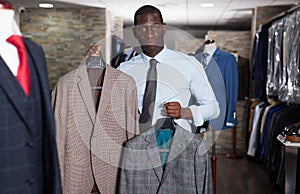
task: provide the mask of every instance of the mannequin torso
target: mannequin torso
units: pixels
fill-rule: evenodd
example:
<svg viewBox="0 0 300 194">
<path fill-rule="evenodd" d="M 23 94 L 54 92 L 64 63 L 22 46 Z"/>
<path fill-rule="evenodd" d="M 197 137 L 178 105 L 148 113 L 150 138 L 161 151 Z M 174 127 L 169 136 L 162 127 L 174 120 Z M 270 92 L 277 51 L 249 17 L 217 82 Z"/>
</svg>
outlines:
<svg viewBox="0 0 300 194">
<path fill-rule="evenodd" d="M 18 26 L 14 18 L 14 10 L 9 8 L 2 8 L 4 7 L 0 8 L 0 19 L 1 17 L 0 24 L 0 55 L 7 65 L 13 74 L 14 76 L 15 74 L 16 77 L 19 64 L 19 62 L 18 53 L 16 47 L 6 41 L 6 39 L 10 37 L 12 35 L 22 35 Z M 0 2 L 0 5 L 2 5 L 2 2 Z"/>
<path fill-rule="evenodd" d="M 213 41 L 214 42 L 205 43 L 204 46 L 204 53 L 208 53 L 209 55 L 207 57 L 207 61 L 208 63 L 211 59 L 213 55 L 217 48 L 217 46 L 215 42 Z"/>
</svg>

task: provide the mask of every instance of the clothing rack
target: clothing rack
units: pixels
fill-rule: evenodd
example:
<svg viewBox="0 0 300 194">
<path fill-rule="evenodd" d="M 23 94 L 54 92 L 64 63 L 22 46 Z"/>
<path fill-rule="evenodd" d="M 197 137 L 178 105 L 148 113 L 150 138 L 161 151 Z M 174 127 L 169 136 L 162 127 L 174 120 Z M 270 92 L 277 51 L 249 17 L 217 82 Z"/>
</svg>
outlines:
<svg viewBox="0 0 300 194">
<path fill-rule="evenodd" d="M 280 13 L 271 18 L 268 23 L 272 22 L 276 20 L 280 19 L 285 16 L 290 14 L 298 9 L 300 9 L 300 3 L 298 3 L 298 4 L 294 6 L 286 11 Z"/>
</svg>

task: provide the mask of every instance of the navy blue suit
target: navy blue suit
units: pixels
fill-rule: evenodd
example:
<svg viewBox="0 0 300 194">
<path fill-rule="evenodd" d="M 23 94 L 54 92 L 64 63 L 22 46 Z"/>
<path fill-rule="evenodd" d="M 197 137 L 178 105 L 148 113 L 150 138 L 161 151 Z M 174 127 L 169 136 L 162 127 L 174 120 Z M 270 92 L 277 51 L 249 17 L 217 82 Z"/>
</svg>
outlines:
<svg viewBox="0 0 300 194">
<path fill-rule="evenodd" d="M 255 98 L 259 98 L 265 101 L 267 97 L 266 92 L 267 73 L 268 55 L 268 30 L 271 25 L 271 23 L 261 25 L 254 38 L 254 42 L 252 50 L 252 56 L 251 60 L 252 68 L 252 80 L 254 80 L 253 89 Z"/>
<path fill-rule="evenodd" d="M 213 59 L 216 61 L 220 71 L 223 77 L 224 82 L 226 91 L 226 100 L 227 104 L 226 109 L 225 121 L 223 126 L 222 129 L 232 128 L 232 126 L 229 126 L 225 123 L 231 123 L 235 126 L 238 124 L 236 112 L 236 106 L 238 98 L 238 66 L 235 57 L 231 53 L 223 51 L 218 48 L 217 48 L 213 55 Z"/>
<path fill-rule="evenodd" d="M 58 194 L 62 193 L 58 160 L 55 138 L 55 126 L 53 114 L 51 106 L 48 79 L 46 62 L 42 48 L 38 45 L 28 39 L 24 39 L 30 68 L 31 82 L 30 96 L 26 96 L 18 82 L 0 56 L 0 138 L 0 194 Z"/>
</svg>

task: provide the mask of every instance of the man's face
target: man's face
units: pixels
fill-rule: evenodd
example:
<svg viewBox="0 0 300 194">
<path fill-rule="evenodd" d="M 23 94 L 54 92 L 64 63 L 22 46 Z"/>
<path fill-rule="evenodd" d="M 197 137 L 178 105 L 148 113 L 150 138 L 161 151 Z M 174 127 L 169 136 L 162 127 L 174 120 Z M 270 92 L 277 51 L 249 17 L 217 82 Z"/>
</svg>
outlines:
<svg viewBox="0 0 300 194">
<path fill-rule="evenodd" d="M 134 34 L 137 39 L 142 47 L 144 53 L 150 57 L 154 57 L 157 53 L 161 51 L 164 45 L 164 36 L 166 29 L 166 25 L 162 24 L 160 18 L 158 14 L 148 13 L 138 16 L 138 17 L 136 21 L 136 25 L 134 29 Z"/>
</svg>

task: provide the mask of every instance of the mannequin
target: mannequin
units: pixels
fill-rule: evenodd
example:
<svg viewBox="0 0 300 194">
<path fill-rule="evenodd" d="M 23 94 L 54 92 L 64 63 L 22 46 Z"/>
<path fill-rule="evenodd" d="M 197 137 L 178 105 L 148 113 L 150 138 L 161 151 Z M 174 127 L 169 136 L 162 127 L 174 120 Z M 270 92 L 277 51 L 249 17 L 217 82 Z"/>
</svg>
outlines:
<svg viewBox="0 0 300 194">
<path fill-rule="evenodd" d="M 47 194 L 61 194 L 60 174 L 58 160 L 55 138 L 55 126 L 53 114 L 51 107 L 48 78 L 47 67 L 44 53 L 41 47 L 29 39 L 22 37 L 17 40 L 12 37 L 10 43 L 6 40 L 12 35 L 22 35 L 14 19 L 15 13 L 12 4 L 6 1 L 0 0 L 0 75 L 0 124 L 1 128 L 0 133 L 0 153 L 1 157 L 0 164 L 0 193 Z M 19 62 L 19 57 L 17 48 L 12 44 L 17 43 L 24 43 L 25 49 L 20 47 L 20 52 L 23 56 L 24 62 L 27 75 L 21 74 L 27 78 L 30 77 L 29 82 L 29 92 L 24 90 L 16 76 L 18 72 Z"/>
<path fill-rule="evenodd" d="M 204 46 L 204 52 L 212 52 L 215 48 L 217 46 L 215 40 L 211 39 L 209 39 L 205 41 Z"/>
<path fill-rule="evenodd" d="M 238 85 L 238 79 L 237 66 L 235 57 L 231 54 L 223 51 L 219 49 L 217 45 L 215 40 L 211 39 L 207 39 L 203 45 L 203 51 L 196 54 L 195 57 L 201 62 L 204 67 L 217 99 L 219 103 L 220 109 L 220 114 L 218 119 L 210 121 L 209 125 L 212 129 L 212 158 L 211 156 L 214 187 L 214 193 L 216 193 L 216 162 L 217 158 L 215 152 L 215 130 L 221 130 L 230 128 L 234 128 L 237 124 L 236 112 L 235 109 L 237 101 Z M 219 76 L 219 79 L 215 78 Z"/>
<path fill-rule="evenodd" d="M 226 93 L 225 86 L 222 74 L 216 60 L 212 60 L 214 53 L 217 49 L 216 41 L 209 39 L 202 45 L 203 49 L 199 52 L 195 56 L 202 64 L 205 70 L 206 74 L 215 94 L 216 98 L 219 103 L 220 111 L 218 118 L 209 121 L 209 127 L 212 134 L 212 152 L 211 161 L 212 165 L 213 183 L 213 189 L 216 194 L 216 161 L 217 159 L 215 151 L 216 130 L 219 130 L 223 128 L 226 112 Z"/>
<path fill-rule="evenodd" d="M 207 40 L 204 44 L 204 52 L 210 54 L 211 58 L 208 60 L 214 59 L 217 63 L 221 72 L 224 82 L 226 90 L 226 105 L 227 103 L 225 119 L 222 129 L 227 129 L 232 128 L 232 142 L 233 152 L 226 155 L 228 158 L 235 159 L 241 158 L 241 155 L 236 155 L 236 127 L 238 123 L 236 113 L 236 106 L 238 98 L 238 74 L 237 55 L 227 52 L 221 51 L 217 46 L 215 40 Z"/>
<path fill-rule="evenodd" d="M 0 1 L 0 5 L 2 5 L 2 7 L 0 6 L 1 21 L 0 19 L 1 30 L 0 33 L 1 37 L 7 38 L 11 35 L 16 34 L 21 35 L 21 33 L 14 19 L 14 14 L 15 16 L 14 10 L 11 4 L 7 2 L 3 1 Z"/>
<path fill-rule="evenodd" d="M 6 41 L 6 39 L 10 37 L 12 35 L 22 35 L 19 28 L 16 23 L 15 19 L 14 18 L 15 13 L 13 8 L 11 4 L 9 2 L 5 1 L 0 1 L 0 19 L 1 17 L 0 24 L 0 43 L 1 47 L 0 48 L 0 52 L 1 56 L 8 66 L 12 73 L 13 73 L 16 77 L 19 63 L 19 60 L 17 51 L 16 47 Z"/>
<path fill-rule="evenodd" d="M 238 62 L 239 55 L 237 51 L 233 50 L 232 52 L 231 50 L 231 55 L 232 53 L 235 57 L 237 62 Z"/>
<path fill-rule="evenodd" d="M 207 57 L 207 62 L 208 64 L 211 59 L 213 55 L 217 48 L 217 46 L 215 40 L 210 40 L 210 39 L 206 41 L 205 41 L 204 45 L 204 49 L 203 52 L 209 54 Z"/>
<path fill-rule="evenodd" d="M 232 128 L 232 127 L 237 125 L 237 121 L 235 107 L 236 107 L 238 91 L 238 71 L 236 59 L 234 55 L 230 53 L 226 52 L 223 51 L 219 49 L 215 41 L 215 40 L 210 39 L 204 42 L 204 48 L 203 52 L 209 54 L 207 58 L 208 64 L 210 60 L 214 59 L 217 63 L 225 84 L 227 100 L 227 104 L 225 121 L 223 126 L 222 129 Z"/>
</svg>

